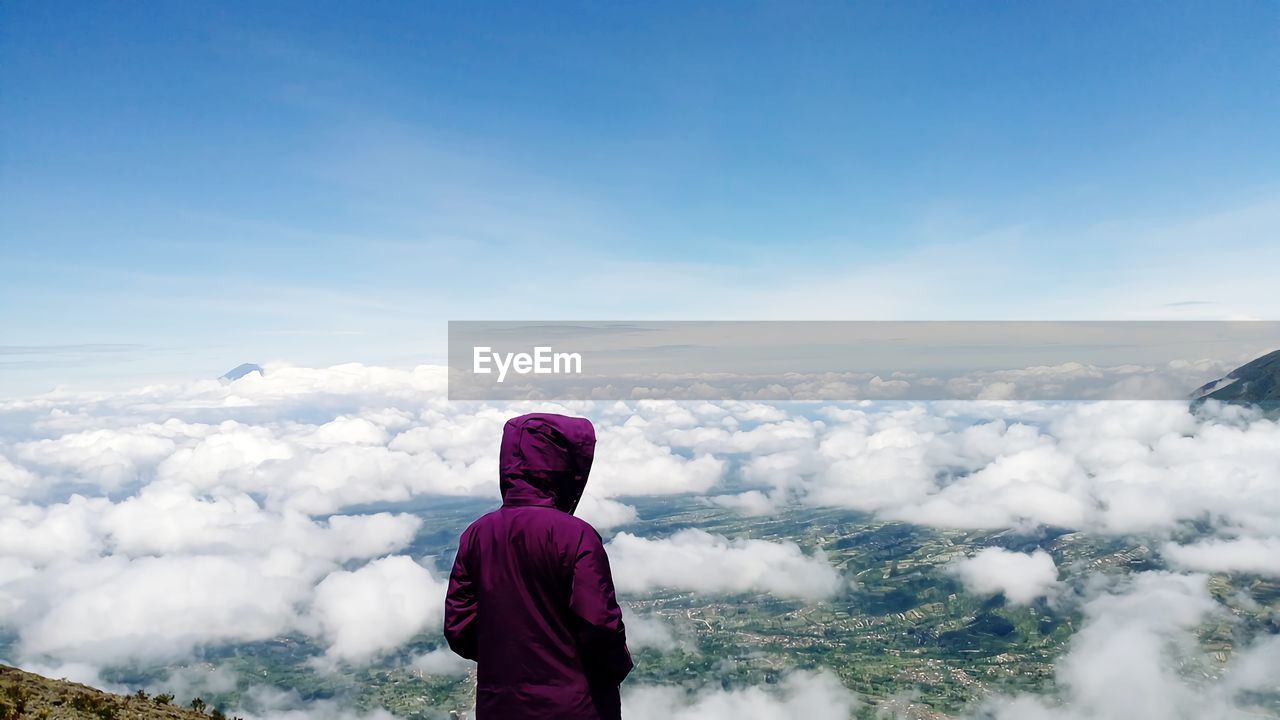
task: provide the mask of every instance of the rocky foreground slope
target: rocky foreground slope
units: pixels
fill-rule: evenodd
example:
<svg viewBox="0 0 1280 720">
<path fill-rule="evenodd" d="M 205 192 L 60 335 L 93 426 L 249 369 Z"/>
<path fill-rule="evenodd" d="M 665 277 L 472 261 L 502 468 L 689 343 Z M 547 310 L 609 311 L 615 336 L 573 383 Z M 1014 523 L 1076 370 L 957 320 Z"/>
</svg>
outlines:
<svg viewBox="0 0 1280 720">
<path fill-rule="evenodd" d="M 149 695 L 143 692 L 127 696 L 111 694 L 81 684 L 48 678 L 5 665 L 0 665 L 0 720 L 200 720 L 221 719 L 229 717 L 217 709 L 206 707 L 202 701 L 196 700 L 188 707 L 178 707 L 171 695 Z"/>
</svg>

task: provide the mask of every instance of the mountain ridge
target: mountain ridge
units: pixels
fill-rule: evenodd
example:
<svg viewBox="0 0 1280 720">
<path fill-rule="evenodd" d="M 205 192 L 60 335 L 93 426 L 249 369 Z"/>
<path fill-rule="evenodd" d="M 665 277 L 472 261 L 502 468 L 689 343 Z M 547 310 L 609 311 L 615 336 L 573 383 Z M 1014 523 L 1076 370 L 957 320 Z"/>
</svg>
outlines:
<svg viewBox="0 0 1280 720">
<path fill-rule="evenodd" d="M 1210 399 L 1236 405 L 1256 405 L 1268 410 L 1280 408 L 1280 349 L 1261 356 L 1233 370 L 1222 378 L 1206 383 L 1191 394 L 1193 407 L 1197 407 Z"/>
</svg>

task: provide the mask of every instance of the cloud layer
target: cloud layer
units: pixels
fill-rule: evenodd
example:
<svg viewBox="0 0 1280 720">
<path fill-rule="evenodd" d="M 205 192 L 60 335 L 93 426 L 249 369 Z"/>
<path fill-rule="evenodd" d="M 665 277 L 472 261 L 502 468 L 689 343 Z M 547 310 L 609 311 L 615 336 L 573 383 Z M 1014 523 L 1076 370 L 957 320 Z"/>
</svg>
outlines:
<svg viewBox="0 0 1280 720">
<path fill-rule="evenodd" d="M 1211 720 L 1242 719 L 1266 714 L 1251 704 L 1250 692 L 1279 690 L 1280 639 L 1274 636 L 1239 650 L 1222 676 L 1207 680 L 1197 672 L 1198 646 L 1192 631 L 1201 621 L 1223 611 L 1209 594 L 1205 576 L 1141 573 L 1124 586 L 1095 592 L 1084 604 L 1085 624 L 1072 640 L 1069 652 L 1055 666 L 1062 695 L 1060 703 L 1036 696 L 998 697 L 989 701 L 981 716 L 1005 720 Z"/>
<path fill-rule="evenodd" d="M 679 688 L 667 687 L 645 687 L 628 690 L 624 697 L 624 715 L 637 720 L 775 720 L 779 718 L 805 718 L 809 720 L 847 720 L 859 703 L 854 694 L 845 688 L 834 674 L 827 672 L 796 672 L 789 675 L 770 691 L 757 686 L 734 690 L 715 689 L 691 693 Z"/>
<path fill-rule="evenodd" d="M 1048 596 L 1058 586 L 1058 571 L 1053 559 L 1046 551 L 1038 550 L 1030 554 L 1019 553 L 993 547 L 983 549 L 970 558 L 963 559 L 953 564 L 952 570 L 968 591 L 979 594 L 1001 593 L 1011 604 L 1026 605 L 1036 599 Z"/>
<path fill-rule="evenodd" d="M 0 623 L 17 637 L 14 658 L 32 667 L 95 669 L 119 662 L 172 663 L 203 647 L 302 634 L 322 647 L 322 666 L 372 663 L 417 638 L 438 639 L 442 562 L 406 554 L 422 522 L 410 513 L 367 508 L 439 496 L 497 499 L 497 443 L 504 420 L 536 406 L 445 403 L 441 368 L 406 371 L 349 365 L 323 369 L 275 367 L 230 383 L 210 381 L 109 393 L 54 393 L 0 404 Z M 997 711 L 1046 718 L 1103 717 L 1113 689 L 1087 669 L 1113 655 L 1155 674 L 1129 678 L 1137 687 L 1165 687 L 1177 699 L 1181 677 L 1165 673 L 1170 643 L 1215 609 L 1203 601 L 1201 572 L 1280 573 L 1280 425 L 1240 409 L 1207 407 L 1195 416 L 1181 403 L 1038 404 L 1034 403 L 843 404 L 820 407 L 743 402 L 642 401 L 538 405 L 539 409 L 589 415 L 600 429 L 597 462 L 580 512 L 604 531 L 623 598 L 665 589 L 713 594 L 765 594 L 816 602 L 834 596 L 846 582 L 820 552 L 790 542 L 715 535 L 695 528 L 657 537 L 645 535 L 635 496 L 694 495 L 730 511 L 761 517 L 785 507 L 843 507 L 887 519 L 942 527 L 1028 529 L 1040 526 L 1153 538 L 1174 573 L 1091 594 L 1085 606 L 1089 620 L 1058 671 L 1069 702 L 1059 708 L 1030 697 L 997 701 Z M 695 717 L 765 708 L 788 715 L 853 701 L 824 675 L 797 673 L 771 695 L 748 690 L 695 693 L 652 687 L 628 697 L 636 712 Z M 953 566 L 969 593 L 1002 593 L 1014 604 L 1063 593 L 1051 557 L 987 549 Z M 1235 693 L 1280 667 L 1275 652 L 1262 645 L 1241 653 L 1228 679 L 1216 685 L 1204 717 L 1231 717 Z M 635 619 L 635 644 L 666 651 L 683 642 L 657 619 Z M 449 675 L 467 668 L 436 652 L 412 661 L 422 672 Z M 1163 605 L 1126 635 L 1132 606 Z M 1129 652 L 1107 640 L 1118 634 L 1130 639 Z"/>
<path fill-rule="evenodd" d="M 839 573 L 819 555 L 808 556 L 795 543 L 758 540 L 731 540 L 695 529 L 687 529 L 663 539 L 647 539 L 624 532 L 617 534 L 607 547 L 619 592 L 641 593 L 654 588 L 665 588 L 713 593 L 768 593 L 778 597 L 816 599 L 828 598 L 838 591 L 842 582 Z"/>
</svg>

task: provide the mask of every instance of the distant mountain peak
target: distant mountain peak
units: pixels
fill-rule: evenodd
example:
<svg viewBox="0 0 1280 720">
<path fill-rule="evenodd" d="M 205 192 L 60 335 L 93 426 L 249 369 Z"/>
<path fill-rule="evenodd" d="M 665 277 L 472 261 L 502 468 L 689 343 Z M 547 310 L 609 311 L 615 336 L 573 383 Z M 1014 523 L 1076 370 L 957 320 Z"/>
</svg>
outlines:
<svg viewBox="0 0 1280 720">
<path fill-rule="evenodd" d="M 1280 407 L 1280 349 L 1260 357 L 1235 369 L 1222 378 L 1213 381 L 1202 386 L 1192 393 L 1193 408 L 1208 400 L 1215 400 L 1230 404 L 1257 405 L 1269 410 Z"/>
<path fill-rule="evenodd" d="M 251 363 L 243 363 L 229 371 L 220 377 L 222 381 L 233 382 L 245 376 L 256 372 L 260 375 L 266 374 L 261 366 Z"/>
</svg>

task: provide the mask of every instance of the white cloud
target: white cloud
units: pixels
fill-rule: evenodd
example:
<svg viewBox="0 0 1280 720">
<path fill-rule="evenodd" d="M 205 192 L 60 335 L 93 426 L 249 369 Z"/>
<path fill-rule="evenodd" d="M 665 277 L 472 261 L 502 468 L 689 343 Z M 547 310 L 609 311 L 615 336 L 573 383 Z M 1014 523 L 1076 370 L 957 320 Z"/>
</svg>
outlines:
<svg viewBox="0 0 1280 720">
<path fill-rule="evenodd" d="M 812 505 L 843 506 L 913 522 L 974 527 L 1017 527 L 1044 524 L 1115 533 L 1167 532 L 1180 521 L 1208 513 L 1251 534 L 1280 534 L 1280 481 L 1264 469 L 1280 464 L 1280 431 L 1273 422 L 1232 423 L 1197 420 L 1182 403 L 1114 403 L 1051 405 L 1029 403 L 916 405 L 899 408 L 860 404 L 827 408 L 816 421 L 782 407 L 753 403 L 641 402 L 581 404 L 570 410 L 594 416 L 601 432 L 590 495 L 603 501 L 632 494 L 705 493 L 721 487 L 730 468 L 723 455 L 736 456 L 743 480 L 772 489 L 736 497 L 722 491 L 716 503 L 759 514 L 790 498 Z M 441 400 L 438 367 L 407 372 L 349 365 L 326 369 L 272 368 L 230 384 L 198 383 L 95 396 L 55 395 L 0 404 L 0 412 L 30 418 L 29 426 L 50 437 L 21 440 L 0 468 L 0 482 L 25 495 L 41 476 L 117 489 L 122 482 L 175 486 L 179 491 L 224 496 L 255 494 L 266 509 L 324 515 L 354 504 L 399 501 L 425 494 L 496 496 L 496 452 L 501 423 L 521 406 L 451 406 Z M 595 515 L 607 526 L 626 522 L 629 511 L 611 504 Z M 975 421 L 996 406 L 1008 419 Z"/>
<path fill-rule="evenodd" d="M 88 498 L 78 495 L 74 495 L 65 502 L 43 507 L 0 498 L 0 555 L 11 558 L 21 558 L 40 564 L 95 556 L 101 552 L 102 540 L 98 525 L 101 514 L 111 503 L 103 498 Z"/>
<path fill-rule="evenodd" d="M 1016 605 L 1026 605 L 1038 598 L 1049 596 L 1058 588 L 1058 571 L 1053 559 L 1047 552 L 1040 550 L 1027 554 L 1009 551 L 999 548 L 984 548 L 972 557 L 959 560 L 952 564 L 951 569 L 968 591 L 980 594 L 1002 593 L 1009 602 Z"/>
<path fill-rule="evenodd" d="M 847 720 L 859 703 L 854 694 L 843 686 L 835 675 L 827 671 L 812 672 L 792 672 L 770 691 L 756 686 L 733 690 L 707 689 L 691 693 L 677 687 L 627 687 L 623 699 L 624 716 L 636 720 L 776 720 L 780 718 L 804 718 L 808 720 Z"/>
<path fill-rule="evenodd" d="M 398 720 L 397 716 L 383 709 L 377 709 L 367 712 L 353 710 L 334 700 L 304 701 L 296 691 L 263 686 L 251 687 L 239 707 L 227 713 L 248 720 Z"/>
<path fill-rule="evenodd" d="M 966 527 L 1017 527 L 1043 525 L 1072 528 L 1086 527 L 1092 506 L 1087 477 L 1072 456 L 1055 447 L 1037 447 L 999 456 L 985 466 L 909 505 L 886 509 L 885 515 L 925 524 L 936 524 Z"/>
<path fill-rule="evenodd" d="M 40 481 L 37 475 L 29 469 L 15 464 L 0 454 L 0 496 L 12 498 L 23 498 L 37 489 Z"/>
<path fill-rule="evenodd" d="M 339 571 L 329 574 L 316 588 L 312 612 L 328 645 L 326 656 L 332 660 L 363 662 L 402 645 L 418 634 L 441 624 L 446 583 L 407 556 L 392 556 L 371 562 L 355 571 Z"/>
<path fill-rule="evenodd" d="M 412 668 L 426 675 L 443 676 L 452 676 L 465 675 L 471 669 L 475 667 L 475 663 L 461 658 L 446 647 L 436 649 L 420 655 L 413 659 L 411 663 Z"/>
<path fill-rule="evenodd" d="M 64 679 L 69 681 L 86 685 L 117 694 L 128 694 L 132 690 L 126 686 L 104 681 L 100 675 L 100 669 L 93 664 L 73 661 L 48 663 L 38 662 L 24 662 L 22 670 L 51 678 Z"/>
<path fill-rule="evenodd" d="M 151 683 L 153 694 L 169 692 L 174 695 L 179 704 L 185 704 L 195 697 L 207 697 L 212 693 L 226 693 L 234 691 L 237 686 L 237 675 L 230 667 L 202 663 L 171 668 L 164 680 Z"/>
<path fill-rule="evenodd" d="M 758 417 L 759 413 L 747 411 L 748 417 L 740 418 L 735 415 L 724 416 L 734 422 L 721 422 L 719 426 L 700 423 L 690 427 L 682 427 L 660 433 L 661 439 L 671 446 L 691 448 L 701 452 L 726 453 L 769 454 L 811 445 L 818 432 L 825 427 L 824 423 L 801 417 L 797 418 L 769 415 L 770 422 L 765 422 L 749 428 L 741 428 L 742 420 L 750 421 L 752 416 Z M 696 417 L 690 416 L 696 424 Z"/>
<path fill-rule="evenodd" d="M 305 600 L 311 585 L 297 575 L 298 563 L 290 551 L 282 550 L 269 555 L 145 557 L 131 560 L 119 557 L 56 564 L 17 583 L 27 599 L 20 612 L 19 643 L 24 654 L 102 663 L 125 659 L 162 660 L 184 657 L 200 644 L 269 639 L 296 627 L 295 605 Z"/>
<path fill-rule="evenodd" d="M 173 435 L 180 435 L 186 426 L 181 423 L 147 423 L 123 430 L 104 428 L 66 434 L 55 438 L 20 443 L 16 446 L 20 458 L 48 472 L 72 472 L 78 480 L 91 482 L 113 489 L 137 480 L 142 472 L 173 453 L 176 445 Z"/>
<path fill-rule="evenodd" d="M 295 436 L 297 443 L 314 448 L 325 448 L 343 445 L 386 445 L 389 439 L 389 434 L 386 428 L 368 419 L 343 415 L 319 426 L 302 426 L 302 431 Z"/>
<path fill-rule="evenodd" d="M 780 597 L 819 599 L 835 595 L 842 583 L 840 575 L 821 554 L 806 555 L 796 543 L 746 539 L 734 540 L 689 528 L 663 539 L 647 539 L 623 532 L 615 536 L 607 546 L 619 592 L 644 593 L 660 588 L 680 589 L 714 593 L 770 593 Z"/>
<path fill-rule="evenodd" d="M 1280 425 L 1261 418 L 1246 422 L 1193 417 L 1182 402 L 1109 402 L 1048 405 L 1027 403 L 1001 407 L 1007 419 L 979 420 L 993 409 L 983 404 L 951 403 L 876 411 L 872 406 L 830 408 L 812 446 L 752 456 L 742 469 L 745 480 L 769 484 L 809 505 L 846 507 L 910 522 L 943 527 L 1020 528 L 1048 525 L 1111 534 L 1167 534 L 1181 522 L 1205 517 L 1245 535 L 1272 537 L 1280 535 L 1280 476 L 1273 469 L 1280 466 Z"/>
<path fill-rule="evenodd" d="M 625 617 L 625 622 L 628 647 L 632 650 L 650 648 L 662 651 L 668 651 L 675 650 L 683 644 L 677 636 L 676 632 L 671 623 L 659 616 L 641 615 L 628 613 Z"/>
<path fill-rule="evenodd" d="M 1000 720 L 1162 720 L 1177 718 L 1213 720 L 1242 719 L 1258 715 L 1241 691 L 1275 689 L 1274 679 L 1280 669 L 1280 646 L 1272 639 L 1241 649 L 1219 680 L 1195 679 L 1178 671 L 1179 667 L 1194 666 L 1199 650 L 1192 631 L 1202 621 L 1220 611 L 1220 606 L 1209 596 L 1205 576 L 1146 573 L 1136 576 L 1126 588 L 1098 593 L 1084 604 L 1085 624 L 1072 640 L 1069 651 L 1055 666 L 1059 685 L 1063 690 L 1060 702 L 1029 695 L 993 698 L 980 716 Z"/>
<path fill-rule="evenodd" d="M 590 488 L 583 495 L 574 514 L 592 524 L 598 530 L 604 530 L 634 522 L 638 519 L 637 510 L 632 506 L 597 495 Z"/>
<path fill-rule="evenodd" d="M 1280 577 L 1280 537 L 1264 538 L 1214 539 L 1190 545 L 1165 544 L 1162 554 L 1176 566 L 1192 570 L 1212 572 L 1241 572 Z"/>
<path fill-rule="evenodd" d="M 737 511 L 741 514 L 752 517 L 764 516 L 776 512 L 782 503 L 777 494 L 771 495 L 758 490 L 751 490 L 742 493 L 713 496 L 707 499 L 711 504 Z"/>
<path fill-rule="evenodd" d="M 640 422 L 634 419 L 621 426 L 609 426 L 598 428 L 598 438 L 590 483 L 594 491 L 606 496 L 629 495 L 652 495 L 705 492 L 720 481 L 724 468 L 724 462 L 710 454 L 701 453 L 692 458 L 683 457 L 647 437 Z"/>
</svg>

